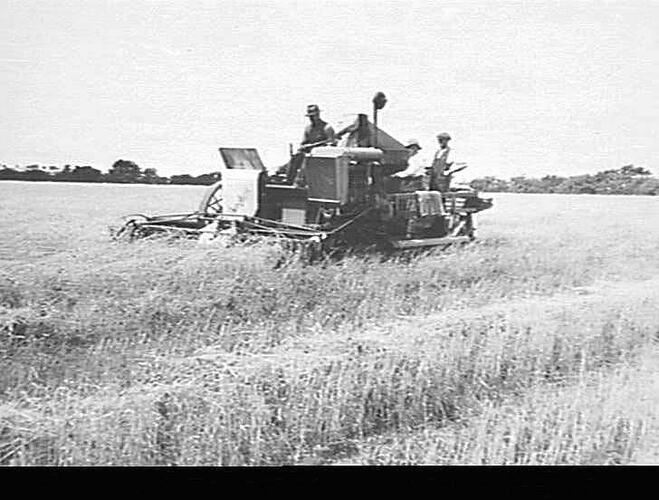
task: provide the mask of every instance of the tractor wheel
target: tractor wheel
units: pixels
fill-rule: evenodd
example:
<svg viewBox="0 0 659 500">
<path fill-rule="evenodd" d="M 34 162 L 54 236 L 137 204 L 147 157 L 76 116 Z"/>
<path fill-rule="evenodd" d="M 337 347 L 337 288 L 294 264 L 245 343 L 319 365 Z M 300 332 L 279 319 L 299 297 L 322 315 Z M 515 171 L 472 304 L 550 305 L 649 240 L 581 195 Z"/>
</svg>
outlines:
<svg viewBox="0 0 659 500">
<path fill-rule="evenodd" d="M 465 235 L 469 237 L 470 241 L 474 241 L 475 240 L 474 229 L 472 214 L 469 214 L 466 219 L 465 230 Z"/>
<path fill-rule="evenodd" d="M 449 228 L 449 236 L 457 237 L 460 236 L 467 236 L 471 240 L 475 240 L 474 231 L 473 221 L 471 213 L 466 215 L 457 215 L 453 216 Z"/>
<path fill-rule="evenodd" d="M 223 209 L 222 206 L 223 199 L 222 194 L 222 182 L 219 181 L 208 188 L 199 206 L 198 212 L 205 215 L 210 216 L 221 214 Z"/>
</svg>

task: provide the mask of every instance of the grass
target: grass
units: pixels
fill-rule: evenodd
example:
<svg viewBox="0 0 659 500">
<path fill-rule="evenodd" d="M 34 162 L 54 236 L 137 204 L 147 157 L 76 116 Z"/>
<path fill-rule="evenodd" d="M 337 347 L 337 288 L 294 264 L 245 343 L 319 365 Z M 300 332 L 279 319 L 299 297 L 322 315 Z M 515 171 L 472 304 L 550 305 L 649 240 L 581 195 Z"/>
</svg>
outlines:
<svg viewBox="0 0 659 500">
<path fill-rule="evenodd" d="M 105 226 L 131 210 L 176 212 L 194 208 L 200 190 L 114 186 L 27 186 L 11 182 L 9 195 L 0 198 L 4 239 L 0 284 L 0 464 L 159 464 L 410 463 L 627 463 L 656 429 L 655 358 L 659 329 L 659 204 L 650 197 L 618 197 L 497 195 L 494 208 L 479 219 L 480 241 L 468 247 L 388 260 L 374 254 L 308 268 L 294 261 L 275 269 L 282 252 L 263 242 L 246 247 L 202 248 L 190 242 L 146 241 L 130 245 L 109 243 Z M 26 195 L 46 200 L 37 213 L 22 210 Z M 85 196 L 70 197 L 74 188 Z"/>
<path fill-rule="evenodd" d="M 612 369 L 583 373 L 568 386 L 560 384 L 538 384 L 520 396 L 499 405 L 487 399 L 478 409 L 477 415 L 465 421 L 438 428 L 427 428 L 417 433 L 396 433 L 362 442 L 352 457 L 339 463 L 378 465 L 387 464 L 452 464 L 459 463 L 508 465 L 579 464 L 604 465 L 629 463 L 650 427 L 656 425 L 656 410 L 659 403 L 656 372 L 659 367 L 656 353 L 646 352 L 635 365 L 623 364 Z M 648 388 L 648 380 L 653 381 Z"/>
</svg>

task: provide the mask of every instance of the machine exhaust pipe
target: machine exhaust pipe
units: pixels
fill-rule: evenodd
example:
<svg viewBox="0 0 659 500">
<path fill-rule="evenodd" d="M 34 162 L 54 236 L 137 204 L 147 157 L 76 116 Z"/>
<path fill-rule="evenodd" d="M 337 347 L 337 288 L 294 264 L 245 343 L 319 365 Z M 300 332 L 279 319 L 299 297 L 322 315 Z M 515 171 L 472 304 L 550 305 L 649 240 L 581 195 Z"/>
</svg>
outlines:
<svg viewBox="0 0 659 500">
<path fill-rule="evenodd" d="M 374 132 L 373 147 L 378 148 L 378 120 L 377 122 L 378 110 L 383 109 L 387 101 L 387 99 L 384 93 L 379 91 L 375 95 L 372 100 L 373 104 L 373 121 L 375 129 Z"/>
</svg>

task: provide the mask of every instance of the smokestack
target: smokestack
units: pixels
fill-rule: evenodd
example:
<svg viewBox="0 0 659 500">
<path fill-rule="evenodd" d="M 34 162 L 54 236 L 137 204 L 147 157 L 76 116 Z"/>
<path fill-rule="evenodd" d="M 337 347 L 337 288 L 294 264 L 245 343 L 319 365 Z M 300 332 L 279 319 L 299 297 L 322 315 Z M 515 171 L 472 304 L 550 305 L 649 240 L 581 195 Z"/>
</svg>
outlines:
<svg viewBox="0 0 659 500">
<path fill-rule="evenodd" d="M 378 148 L 378 139 L 377 141 L 378 133 L 378 121 L 377 123 L 378 110 L 383 109 L 387 101 L 386 97 L 384 93 L 379 91 L 375 95 L 372 100 L 373 104 L 373 120 L 375 128 L 374 135 L 374 142 L 373 146 Z"/>
</svg>

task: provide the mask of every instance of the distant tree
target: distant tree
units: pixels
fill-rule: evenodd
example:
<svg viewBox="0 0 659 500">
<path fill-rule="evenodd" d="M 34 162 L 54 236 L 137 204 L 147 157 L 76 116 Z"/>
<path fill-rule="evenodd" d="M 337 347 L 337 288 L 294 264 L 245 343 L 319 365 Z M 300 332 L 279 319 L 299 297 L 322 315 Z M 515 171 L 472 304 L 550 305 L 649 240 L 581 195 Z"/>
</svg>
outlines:
<svg viewBox="0 0 659 500">
<path fill-rule="evenodd" d="M 105 177 L 108 182 L 125 183 L 134 183 L 139 182 L 141 175 L 141 171 L 138 165 L 131 161 L 120 159 L 115 162 L 109 170 L 107 175 Z"/>
<path fill-rule="evenodd" d="M 655 178 L 646 178 L 637 188 L 637 194 L 646 195 L 650 195 L 659 196 L 659 179 Z"/>
<path fill-rule="evenodd" d="M 76 166 L 72 172 L 68 176 L 69 180 L 76 182 L 101 182 L 103 179 L 103 175 L 101 171 L 97 169 L 90 166 Z"/>
<path fill-rule="evenodd" d="M 560 192 L 560 188 L 561 184 L 565 181 L 564 177 L 553 175 L 547 175 L 540 179 L 541 188 L 545 189 L 549 192 L 555 193 Z"/>
<path fill-rule="evenodd" d="M 154 168 L 145 168 L 142 173 L 143 178 L 154 178 L 158 177 L 157 170 Z"/>
<path fill-rule="evenodd" d="M 22 176 L 21 177 L 22 172 L 20 172 L 11 168 L 4 166 L 0 172 L 0 180 L 20 180 Z"/>
<path fill-rule="evenodd" d="M 624 176 L 650 176 L 652 172 L 642 167 L 636 167 L 630 164 L 623 167 L 619 169 L 620 174 Z"/>
<path fill-rule="evenodd" d="M 215 173 L 203 174 L 198 176 L 194 178 L 195 184 L 206 185 L 212 185 L 220 179 L 221 174 L 218 172 L 213 172 Z"/>
<path fill-rule="evenodd" d="M 627 165 L 620 168 L 601 171 L 594 174 L 588 174 L 566 177 L 548 175 L 539 179 L 522 176 L 513 177 L 508 181 L 501 180 L 494 177 L 486 177 L 472 180 L 470 185 L 479 191 L 501 192 L 549 193 L 622 194 L 638 194 L 655 195 L 659 194 L 659 179 L 653 177 L 651 172 L 645 168 L 632 165 Z"/>
<path fill-rule="evenodd" d="M 35 169 L 36 170 L 31 170 L 23 173 L 22 179 L 30 181 L 47 181 L 52 180 L 52 176 L 45 172 L 44 171 Z"/>
<path fill-rule="evenodd" d="M 183 174 L 181 175 L 175 175 L 171 176 L 170 181 L 171 184 L 194 184 L 194 178 L 191 176 L 187 174 Z"/>
<path fill-rule="evenodd" d="M 71 179 L 71 165 L 68 164 L 64 166 L 62 170 L 54 175 L 54 180 L 57 181 L 70 181 Z"/>
<path fill-rule="evenodd" d="M 527 178 L 524 176 L 512 177 L 510 181 L 511 186 L 511 190 L 515 192 L 530 193 L 535 193 L 542 192 L 543 190 L 542 182 L 540 180 L 531 178 Z"/>
<path fill-rule="evenodd" d="M 141 182 L 149 184 L 163 184 L 168 182 L 168 178 L 158 176 L 156 168 L 146 168 L 142 173 Z"/>
<path fill-rule="evenodd" d="M 504 180 L 499 179 L 492 176 L 486 176 L 488 177 L 474 179 L 469 183 L 471 187 L 479 191 L 490 192 L 504 192 L 509 191 L 510 187 L 508 182 Z"/>
</svg>

